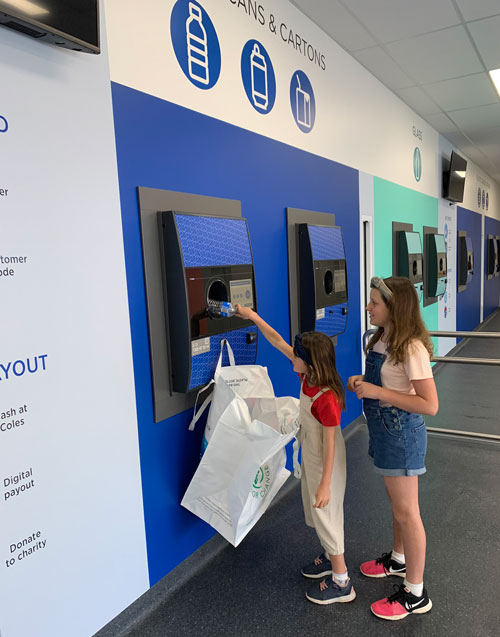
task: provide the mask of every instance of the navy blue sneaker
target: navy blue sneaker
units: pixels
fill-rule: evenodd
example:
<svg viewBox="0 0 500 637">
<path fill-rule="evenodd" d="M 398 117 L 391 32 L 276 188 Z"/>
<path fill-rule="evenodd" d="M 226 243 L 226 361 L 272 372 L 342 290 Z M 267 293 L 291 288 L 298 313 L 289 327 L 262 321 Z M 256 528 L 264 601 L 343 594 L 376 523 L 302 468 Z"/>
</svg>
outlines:
<svg viewBox="0 0 500 637">
<path fill-rule="evenodd" d="M 316 579 L 319 578 L 323 578 L 328 575 L 332 574 L 331 561 L 324 553 L 319 556 L 315 558 L 313 562 L 303 567 L 301 570 L 302 575 L 308 578 Z"/>
<path fill-rule="evenodd" d="M 354 601 L 356 594 L 352 582 L 349 578 L 346 585 L 342 587 L 335 582 L 331 576 L 322 581 L 319 585 L 316 583 L 312 586 L 310 588 L 306 594 L 306 598 L 313 603 L 324 605 L 335 603 L 344 603 Z"/>
</svg>

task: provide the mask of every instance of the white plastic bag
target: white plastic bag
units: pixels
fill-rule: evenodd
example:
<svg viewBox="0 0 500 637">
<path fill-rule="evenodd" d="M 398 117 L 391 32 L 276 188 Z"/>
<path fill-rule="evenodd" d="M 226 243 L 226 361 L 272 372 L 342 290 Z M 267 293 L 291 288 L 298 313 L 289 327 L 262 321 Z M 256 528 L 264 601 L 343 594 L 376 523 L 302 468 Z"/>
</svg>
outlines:
<svg viewBox="0 0 500 637">
<path fill-rule="evenodd" d="M 222 414 L 235 395 L 245 398 L 260 399 L 264 398 L 275 399 L 272 384 L 267 372 L 267 368 L 257 365 L 236 365 L 232 350 L 227 340 L 222 340 L 221 345 L 221 351 L 213 380 L 198 392 L 198 396 L 212 385 L 214 385 L 213 391 L 205 400 L 197 412 L 196 409 L 197 397 L 193 417 L 188 429 L 193 430 L 196 423 L 209 405 L 210 407 L 202 443 L 202 454 L 203 454 L 213 434 L 215 428 Z M 222 368 L 223 347 L 227 348 L 230 365 Z"/>
<path fill-rule="evenodd" d="M 299 401 L 292 397 L 255 399 L 252 395 L 244 399 L 223 381 L 233 395 L 212 431 L 210 443 L 207 447 L 196 472 L 185 494 L 181 504 L 213 527 L 234 546 L 238 545 L 260 518 L 290 474 L 285 467 L 286 459 L 285 446 L 296 436 Z M 259 413 L 262 420 L 252 417 L 252 412 Z M 287 433 L 282 433 L 281 429 L 287 429 Z"/>
</svg>

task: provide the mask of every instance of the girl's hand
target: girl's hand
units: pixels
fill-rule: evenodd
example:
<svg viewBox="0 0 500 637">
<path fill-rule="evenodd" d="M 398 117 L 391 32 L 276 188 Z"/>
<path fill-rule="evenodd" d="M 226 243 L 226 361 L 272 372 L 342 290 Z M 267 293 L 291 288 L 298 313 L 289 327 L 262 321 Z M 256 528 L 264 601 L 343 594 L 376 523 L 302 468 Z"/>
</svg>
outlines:
<svg viewBox="0 0 500 637">
<path fill-rule="evenodd" d="M 371 383 L 366 382 L 357 380 L 354 386 L 354 390 L 359 400 L 360 399 L 364 398 L 373 399 L 379 399 L 379 395 L 380 387 Z"/>
<path fill-rule="evenodd" d="M 253 320 L 253 315 L 254 317 L 255 313 L 252 309 L 248 307 L 244 307 L 238 304 L 235 305 L 236 312 L 236 316 L 246 320 Z"/>
<path fill-rule="evenodd" d="M 348 378 L 347 389 L 350 391 L 355 391 L 355 387 L 357 382 L 365 380 L 363 375 L 355 375 Z"/>
<path fill-rule="evenodd" d="M 323 508 L 327 506 L 330 500 L 330 484 L 323 485 L 320 481 L 320 484 L 316 492 L 315 497 L 315 501 L 314 508 Z"/>
</svg>

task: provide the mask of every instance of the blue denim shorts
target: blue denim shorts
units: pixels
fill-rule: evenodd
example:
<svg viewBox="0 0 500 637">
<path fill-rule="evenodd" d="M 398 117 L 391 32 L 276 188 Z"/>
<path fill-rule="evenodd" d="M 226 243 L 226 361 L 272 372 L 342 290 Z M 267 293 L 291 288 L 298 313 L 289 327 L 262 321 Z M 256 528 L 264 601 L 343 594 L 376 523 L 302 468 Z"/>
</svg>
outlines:
<svg viewBox="0 0 500 637">
<path fill-rule="evenodd" d="M 427 446 L 427 433 L 423 417 L 419 414 L 412 413 L 393 407 L 365 406 L 364 410 L 369 430 L 369 448 L 368 452 L 374 462 L 374 468 L 377 473 L 387 476 L 411 476 L 420 475 L 426 472 L 425 463 L 425 458 Z"/>
</svg>

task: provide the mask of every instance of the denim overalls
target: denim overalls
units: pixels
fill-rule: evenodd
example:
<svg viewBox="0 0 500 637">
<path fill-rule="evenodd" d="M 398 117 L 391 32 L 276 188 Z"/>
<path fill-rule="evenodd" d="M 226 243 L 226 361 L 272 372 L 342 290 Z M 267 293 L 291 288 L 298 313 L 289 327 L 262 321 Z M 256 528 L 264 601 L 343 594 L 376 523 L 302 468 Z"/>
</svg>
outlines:
<svg viewBox="0 0 500 637">
<path fill-rule="evenodd" d="M 379 399 L 364 399 L 363 400 L 363 409 L 367 422 L 369 433 L 369 446 L 368 453 L 373 458 L 375 471 L 385 476 L 413 476 L 425 473 L 425 459 L 427 443 L 427 434 L 423 417 L 419 414 L 411 413 L 393 406 L 381 407 Z M 381 377 L 381 369 L 387 355 L 369 350 L 366 360 L 364 380 L 378 386 L 382 386 Z"/>
</svg>

